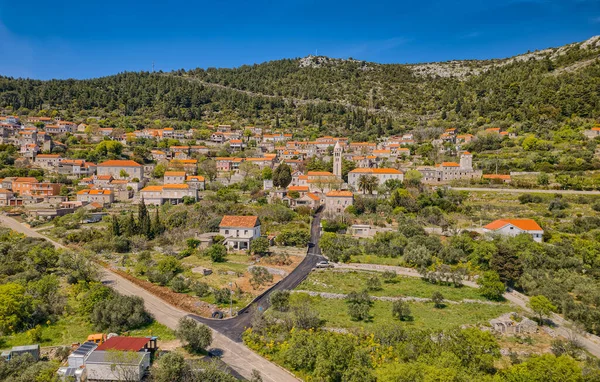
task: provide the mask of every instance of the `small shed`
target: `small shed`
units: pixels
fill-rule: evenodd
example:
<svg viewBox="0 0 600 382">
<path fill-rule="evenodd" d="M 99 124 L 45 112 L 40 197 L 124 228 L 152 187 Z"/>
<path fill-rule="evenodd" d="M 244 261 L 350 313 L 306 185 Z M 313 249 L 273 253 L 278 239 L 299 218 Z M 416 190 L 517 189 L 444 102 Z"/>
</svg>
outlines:
<svg viewBox="0 0 600 382">
<path fill-rule="evenodd" d="M 499 333 L 508 335 L 524 333 L 535 333 L 538 328 L 538 324 L 531 320 L 526 317 L 519 316 L 516 312 L 511 312 L 503 315 L 495 319 L 489 321 L 491 325 L 493 330 Z"/>
<path fill-rule="evenodd" d="M 87 376 L 89 381 L 141 381 L 144 377 L 150 365 L 150 352 L 120 351 L 107 351 L 95 350 L 89 356 L 86 361 L 85 367 L 87 371 Z"/>
<path fill-rule="evenodd" d="M 39 361 L 40 357 L 40 346 L 37 344 L 34 345 L 16 346 L 9 350 L 2 352 L 2 357 L 8 361 L 17 356 L 20 356 L 26 354 L 31 354 L 35 361 Z"/>
</svg>

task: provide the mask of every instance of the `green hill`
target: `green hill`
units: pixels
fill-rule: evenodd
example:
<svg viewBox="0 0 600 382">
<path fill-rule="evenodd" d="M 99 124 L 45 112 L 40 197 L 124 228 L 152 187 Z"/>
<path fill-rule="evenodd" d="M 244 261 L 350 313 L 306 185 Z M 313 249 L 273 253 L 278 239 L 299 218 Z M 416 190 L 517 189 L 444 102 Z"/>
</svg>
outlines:
<svg viewBox="0 0 600 382">
<path fill-rule="evenodd" d="M 152 119 L 164 119 L 183 122 L 183 127 L 198 121 L 243 124 L 276 124 L 307 135 L 323 132 L 350 135 L 357 139 L 367 139 L 421 126 L 458 126 L 465 132 L 479 125 L 493 123 L 512 128 L 518 132 L 545 132 L 555 130 L 573 116 L 589 119 L 590 123 L 600 115 L 600 37 L 593 37 L 587 41 L 500 60 L 476 61 L 456 61 L 415 65 L 370 63 L 351 59 L 345 60 L 311 56 L 300 59 L 287 59 L 231 69 L 197 69 L 167 73 L 130 72 L 89 80 L 61 80 L 43 81 L 0 77 L 0 107 L 24 114 L 34 114 L 43 109 L 57 109 L 66 117 L 96 116 L 126 119 L 131 126 L 140 126 Z"/>
</svg>

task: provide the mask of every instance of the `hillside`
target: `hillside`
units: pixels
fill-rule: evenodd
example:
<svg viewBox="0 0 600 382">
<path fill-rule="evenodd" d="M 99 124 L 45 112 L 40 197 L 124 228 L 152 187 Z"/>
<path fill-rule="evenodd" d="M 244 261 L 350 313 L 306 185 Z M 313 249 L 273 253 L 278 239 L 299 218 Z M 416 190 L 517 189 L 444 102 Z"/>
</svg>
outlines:
<svg viewBox="0 0 600 382">
<path fill-rule="evenodd" d="M 306 134 L 316 133 L 326 125 L 327 132 L 352 135 L 358 139 L 367 139 L 416 127 L 434 124 L 464 126 L 465 130 L 478 124 L 501 123 L 520 132 L 553 130 L 573 115 L 592 120 L 600 117 L 600 37 L 594 37 L 584 42 L 535 52 L 500 60 L 476 61 L 472 60 L 412 65 L 384 64 L 310 56 L 302 59 L 287 59 L 231 69 L 205 69 L 181 70 L 169 73 L 126 73 L 90 80 L 62 80 L 42 81 L 0 77 L 0 106 L 21 113 L 43 109 L 59 109 L 67 116 L 125 117 L 130 126 L 144 125 L 146 119 L 163 119 L 190 122 L 196 121 L 271 124 L 278 120 L 281 126 L 301 130 Z"/>
</svg>

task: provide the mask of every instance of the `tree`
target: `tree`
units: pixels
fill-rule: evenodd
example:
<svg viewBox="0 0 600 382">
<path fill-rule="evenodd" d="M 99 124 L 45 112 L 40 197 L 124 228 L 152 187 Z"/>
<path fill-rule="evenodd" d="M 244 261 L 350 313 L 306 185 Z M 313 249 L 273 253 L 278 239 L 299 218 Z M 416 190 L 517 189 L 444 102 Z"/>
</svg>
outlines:
<svg viewBox="0 0 600 382">
<path fill-rule="evenodd" d="M 207 159 L 199 163 L 199 169 L 202 174 L 207 177 L 210 181 L 214 181 L 216 178 L 218 173 L 217 170 L 216 162 L 211 159 Z"/>
<path fill-rule="evenodd" d="M 263 380 L 261 376 L 261 374 L 258 370 L 254 369 L 253 368 L 251 377 L 250 382 L 263 382 Z"/>
<path fill-rule="evenodd" d="M 257 289 L 266 283 L 273 281 L 273 275 L 269 273 L 267 269 L 263 267 L 255 266 L 250 270 L 251 277 L 250 280 L 250 284 L 252 285 L 253 289 Z"/>
<path fill-rule="evenodd" d="M 543 325 L 544 321 L 544 317 L 549 316 L 552 312 L 556 312 L 557 308 L 552 304 L 548 298 L 542 295 L 538 295 L 530 297 L 528 305 L 532 310 L 538 317 L 541 325 Z"/>
<path fill-rule="evenodd" d="M 5 335 L 18 330 L 24 325 L 25 321 L 31 313 L 32 309 L 32 303 L 31 298 L 25 294 L 25 288 L 19 284 L 13 283 L 7 283 L 0 286 L 0 333 Z"/>
<path fill-rule="evenodd" d="M 192 351 L 199 352 L 204 350 L 209 346 L 212 341 L 212 332 L 208 327 L 190 318 L 183 317 L 179 320 L 177 328 L 175 332 L 176 337 L 184 343 L 186 343 Z"/>
<path fill-rule="evenodd" d="M 370 310 L 373 304 L 371 297 L 365 291 L 361 292 L 357 292 L 353 291 L 346 296 L 346 301 L 348 308 L 348 312 L 351 318 L 357 321 L 368 320 L 370 317 Z"/>
<path fill-rule="evenodd" d="M 253 240 L 250 247 L 252 253 L 262 256 L 268 254 L 269 250 L 269 240 L 265 237 L 260 237 Z"/>
<path fill-rule="evenodd" d="M 366 175 L 361 175 L 358 180 L 358 186 L 361 191 L 362 189 L 363 195 L 366 191 L 367 192 L 371 195 L 376 188 L 377 188 L 378 184 L 378 178 L 374 176 Z"/>
<path fill-rule="evenodd" d="M 271 306 L 276 310 L 282 312 L 286 312 L 289 308 L 289 302 L 290 292 L 285 290 L 277 290 L 271 293 L 270 298 Z"/>
<path fill-rule="evenodd" d="M 161 356 L 156 363 L 156 365 L 152 372 L 153 380 L 157 382 L 186 382 L 191 369 L 189 365 L 181 354 L 174 352 L 168 352 Z"/>
<path fill-rule="evenodd" d="M 144 301 L 139 297 L 126 296 L 115 294 L 112 299 L 101 301 L 95 305 L 90 318 L 91 321 L 98 330 L 107 330 L 111 332 L 122 332 L 138 328 L 151 322 L 151 318 L 144 308 Z"/>
<path fill-rule="evenodd" d="M 139 233 L 145 236 L 149 239 L 153 238 L 152 226 L 150 217 L 145 203 L 143 197 L 140 201 L 138 208 L 138 219 Z"/>
<path fill-rule="evenodd" d="M 547 186 L 549 183 L 549 177 L 547 173 L 542 172 L 538 175 L 537 180 L 538 184 L 542 186 Z"/>
<path fill-rule="evenodd" d="M 437 308 L 442 308 L 445 306 L 444 303 L 444 296 L 439 292 L 437 291 L 432 294 L 431 300 L 434 304 L 434 307 Z"/>
<path fill-rule="evenodd" d="M 401 299 L 394 301 L 392 305 L 392 316 L 402 321 L 407 321 L 411 319 L 411 313 L 410 308 L 408 302 L 404 301 Z"/>
<path fill-rule="evenodd" d="M 69 189 L 66 185 L 62 185 L 60 189 L 60 195 L 63 196 L 68 196 L 69 194 Z"/>
<path fill-rule="evenodd" d="M 292 179 L 290 166 L 282 162 L 273 172 L 273 186 L 280 188 L 285 188 L 291 183 Z"/>
<path fill-rule="evenodd" d="M 491 300 L 501 300 L 505 290 L 505 287 L 497 273 L 493 271 L 488 271 L 483 274 L 483 276 L 478 279 L 477 282 L 480 286 L 479 290 L 482 295 L 487 298 Z"/>
<path fill-rule="evenodd" d="M 118 217 L 116 215 L 112 215 L 111 226 L 111 230 L 113 237 L 117 237 L 121 235 L 121 229 Z"/>
<path fill-rule="evenodd" d="M 367 279 L 366 286 L 369 291 L 374 291 L 381 290 L 381 282 L 378 276 L 374 275 Z"/>
<path fill-rule="evenodd" d="M 262 171 L 262 176 L 263 180 L 271 180 L 273 176 L 273 170 L 269 167 L 264 167 Z"/>
<path fill-rule="evenodd" d="M 165 164 L 161 163 L 158 163 L 154 168 L 152 172 L 152 176 L 155 178 L 163 178 L 165 173 L 167 169 L 167 167 Z"/>
<path fill-rule="evenodd" d="M 220 244 L 213 244 L 204 251 L 204 255 L 209 256 L 213 262 L 224 262 L 226 258 L 227 253 L 227 249 L 224 245 Z"/>
</svg>

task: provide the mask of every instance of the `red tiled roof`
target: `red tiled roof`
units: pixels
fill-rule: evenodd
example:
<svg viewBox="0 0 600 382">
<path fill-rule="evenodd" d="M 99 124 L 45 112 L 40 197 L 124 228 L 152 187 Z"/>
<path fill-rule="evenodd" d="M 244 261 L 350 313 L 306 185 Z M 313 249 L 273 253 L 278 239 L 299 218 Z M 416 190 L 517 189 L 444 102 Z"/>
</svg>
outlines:
<svg viewBox="0 0 600 382">
<path fill-rule="evenodd" d="M 127 351 L 132 351 L 136 352 L 142 350 L 150 340 L 150 338 L 142 337 L 124 337 L 119 336 L 115 337 L 112 337 L 108 339 L 95 350 L 102 351 L 110 350 Z"/>
<path fill-rule="evenodd" d="M 258 216 L 229 216 L 225 215 L 222 219 L 219 226 L 222 227 L 237 227 L 252 228 L 260 224 L 259 223 Z"/>
<path fill-rule="evenodd" d="M 353 195 L 354 194 L 350 191 L 330 191 L 325 195 L 328 197 L 352 197 Z"/>
</svg>

